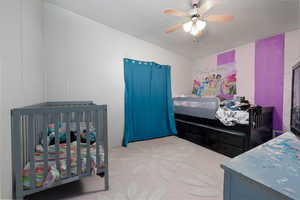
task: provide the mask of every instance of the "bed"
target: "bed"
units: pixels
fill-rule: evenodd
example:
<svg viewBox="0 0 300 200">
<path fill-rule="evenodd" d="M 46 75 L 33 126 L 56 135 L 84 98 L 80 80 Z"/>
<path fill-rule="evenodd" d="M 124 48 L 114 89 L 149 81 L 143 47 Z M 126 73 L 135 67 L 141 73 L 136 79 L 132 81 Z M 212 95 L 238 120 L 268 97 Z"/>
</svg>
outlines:
<svg viewBox="0 0 300 200">
<path fill-rule="evenodd" d="M 216 98 L 185 97 L 176 97 L 174 100 L 174 109 L 177 132 L 179 137 L 221 153 L 230 157 L 234 157 L 271 139 L 273 134 L 272 130 L 273 116 L 273 107 L 262 107 L 256 106 L 248 109 L 248 119 L 247 123 L 240 124 L 236 123 L 230 126 L 222 124 L 227 120 L 220 120 L 216 118 L 216 114 L 220 106 L 220 101 Z"/>
</svg>

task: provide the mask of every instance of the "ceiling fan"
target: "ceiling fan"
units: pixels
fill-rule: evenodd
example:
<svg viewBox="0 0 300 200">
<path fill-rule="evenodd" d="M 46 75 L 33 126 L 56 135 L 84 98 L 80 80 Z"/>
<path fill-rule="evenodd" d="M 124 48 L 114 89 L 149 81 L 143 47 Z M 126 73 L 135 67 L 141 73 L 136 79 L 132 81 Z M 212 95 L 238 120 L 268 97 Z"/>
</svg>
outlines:
<svg viewBox="0 0 300 200">
<path fill-rule="evenodd" d="M 184 12 L 172 9 L 167 9 L 163 12 L 167 15 L 171 15 L 188 18 L 188 22 L 181 23 L 171 27 L 164 32 L 169 33 L 171 33 L 183 28 L 184 31 L 190 33 L 194 36 L 201 36 L 207 24 L 207 22 L 228 22 L 233 20 L 235 16 L 229 15 L 205 15 L 210 9 L 220 2 L 220 0 L 208 0 L 204 2 L 204 3 L 200 5 L 200 0 L 192 0 L 192 6 L 193 8 L 187 12 Z"/>
</svg>

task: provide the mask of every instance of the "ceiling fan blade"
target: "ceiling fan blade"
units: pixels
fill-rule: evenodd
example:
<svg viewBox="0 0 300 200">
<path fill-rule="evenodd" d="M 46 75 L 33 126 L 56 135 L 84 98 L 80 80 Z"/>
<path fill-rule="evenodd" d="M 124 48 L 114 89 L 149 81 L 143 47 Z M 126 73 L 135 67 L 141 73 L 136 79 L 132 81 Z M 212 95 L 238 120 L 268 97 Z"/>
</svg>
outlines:
<svg viewBox="0 0 300 200">
<path fill-rule="evenodd" d="M 198 10 L 198 14 L 201 16 L 202 16 L 217 4 L 221 1 L 219 0 L 207 0 L 206 2 L 202 4 Z"/>
<path fill-rule="evenodd" d="M 183 24 L 178 24 L 176 25 L 171 27 L 164 32 L 166 33 L 171 33 L 176 31 L 182 28 Z"/>
<path fill-rule="evenodd" d="M 233 20 L 234 18 L 234 16 L 230 15 L 210 15 L 206 17 L 203 19 L 209 22 L 228 22 Z"/>
<path fill-rule="evenodd" d="M 172 15 L 184 17 L 188 17 L 191 15 L 189 14 L 181 11 L 170 9 L 166 9 L 164 12 L 164 14 L 168 15 Z"/>
</svg>

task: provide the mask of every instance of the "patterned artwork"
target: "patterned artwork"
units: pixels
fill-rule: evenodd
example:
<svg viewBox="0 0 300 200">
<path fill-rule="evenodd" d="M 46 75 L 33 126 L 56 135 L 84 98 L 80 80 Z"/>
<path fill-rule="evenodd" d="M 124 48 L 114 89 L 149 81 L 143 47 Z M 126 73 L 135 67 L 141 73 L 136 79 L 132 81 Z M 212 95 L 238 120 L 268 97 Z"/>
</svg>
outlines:
<svg viewBox="0 0 300 200">
<path fill-rule="evenodd" d="M 236 86 L 236 73 L 235 62 L 231 62 L 233 63 L 229 63 L 222 65 L 217 66 L 213 68 L 208 68 L 204 69 L 201 71 L 197 72 L 196 76 L 194 77 L 193 88 L 193 94 L 198 96 L 207 97 L 221 97 L 225 99 L 232 99 L 234 95 L 238 94 L 237 93 Z"/>
</svg>

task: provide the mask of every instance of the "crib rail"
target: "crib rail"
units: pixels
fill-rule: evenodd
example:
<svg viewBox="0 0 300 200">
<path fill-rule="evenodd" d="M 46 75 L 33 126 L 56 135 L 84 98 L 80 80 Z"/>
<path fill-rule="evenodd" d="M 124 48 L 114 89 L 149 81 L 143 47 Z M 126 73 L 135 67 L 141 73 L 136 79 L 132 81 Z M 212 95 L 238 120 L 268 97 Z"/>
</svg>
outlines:
<svg viewBox="0 0 300 200">
<path fill-rule="evenodd" d="M 13 185 L 15 198 L 20 199 L 27 195 L 76 180 L 82 177 L 92 175 L 92 171 L 98 174 L 105 173 L 105 189 L 108 189 L 108 166 L 107 123 L 107 105 L 96 105 L 89 101 L 84 102 L 49 102 L 11 110 L 12 144 Z M 54 183 L 50 178 L 51 172 L 59 172 Z M 53 182 L 50 185 L 49 181 Z"/>
</svg>

